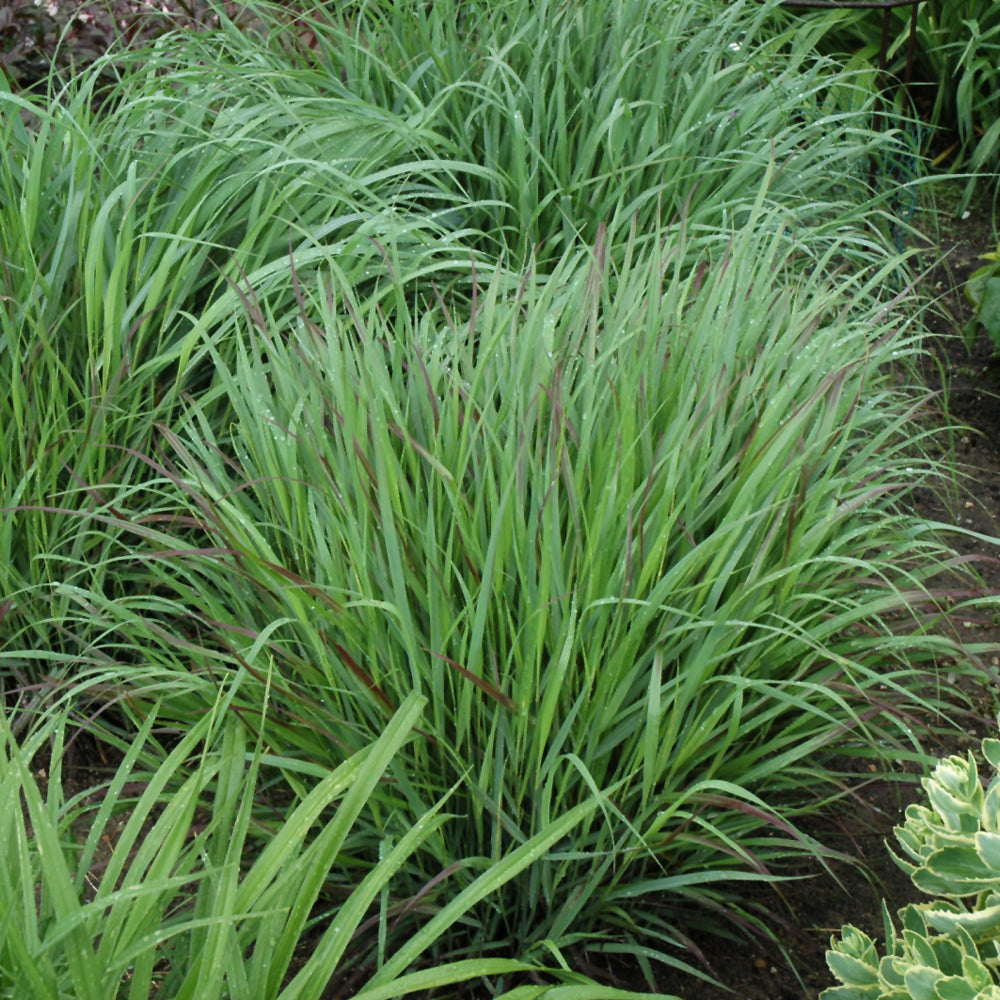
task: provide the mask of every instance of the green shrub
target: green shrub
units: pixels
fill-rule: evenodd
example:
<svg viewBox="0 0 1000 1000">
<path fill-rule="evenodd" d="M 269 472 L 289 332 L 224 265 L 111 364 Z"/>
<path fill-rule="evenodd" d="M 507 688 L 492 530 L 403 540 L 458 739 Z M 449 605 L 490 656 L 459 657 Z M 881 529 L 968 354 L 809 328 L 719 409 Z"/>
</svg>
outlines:
<svg viewBox="0 0 1000 1000">
<path fill-rule="evenodd" d="M 892 854 L 920 891 L 936 899 L 900 909 L 898 931 L 884 908 L 885 954 L 880 959 L 875 941 L 850 924 L 831 943 L 827 964 L 842 985 L 824 990 L 820 1000 L 997 1000 L 1000 996 L 1000 980 L 996 971 L 1000 962 L 1000 774 L 1000 739 L 985 739 L 981 751 L 995 773 L 984 791 L 974 755 L 947 757 L 923 781 L 929 804 L 908 806 L 904 824 L 895 831 L 903 857 Z"/>
</svg>

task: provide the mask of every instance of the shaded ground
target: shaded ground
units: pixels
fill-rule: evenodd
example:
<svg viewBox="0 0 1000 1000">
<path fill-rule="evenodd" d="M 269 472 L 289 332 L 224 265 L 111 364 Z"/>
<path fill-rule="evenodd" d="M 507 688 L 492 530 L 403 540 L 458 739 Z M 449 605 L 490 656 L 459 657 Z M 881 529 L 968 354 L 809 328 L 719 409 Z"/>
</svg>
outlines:
<svg viewBox="0 0 1000 1000">
<path fill-rule="evenodd" d="M 844 814 L 808 831 L 824 844 L 866 864 L 868 873 L 844 864 L 832 866 L 837 880 L 823 874 L 783 885 L 780 895 L 762 888 L 756 902 L 776 914 L 781 947 L 760 942 L 697 939 L 723 990 L 689 976 L 666 974 L 657 977 L 658 989 L 694 1000 L 812 1000 L 834 981 L 825 964 L 825 949 L 844 923 L 853 923 L 882 941 L 881 901 L 884 897 L 891 912 L 921 897 L 884 848 L 907 803 L 923 799 L 918 785 L 894 786 L 874 782 L 861 790 Z M 921 488 L 914 498 L 920 515 L 970 533 L 950 535 L 949 544 L 969 561 L 978 578 L 942 582 L 1000 593 L 1000 543 L 976 536 L 1000 537 L 1000 364 L 986 335 L 980 332 L 970 352 L 960 335 L 972 312 L 960 287 L 981 262 L 981 255 L 998 246 L 990 199 L 985 198 L 963 219 L 946 210 L 924 214 L 915 221 L 931 237 L 921 253 L 922 287 L 935 302 L 926 320 L 931 333 L 921 374 L 930 388 L 943 391 L 939 401 L 952 420 L 969 428 L 954 435 L 953 447 L 959 473 L 952 490 L 938 492 Z M 965 751 L 989 732 L 993 736 L 1000 689 L 991 683 L 965 687 L 976 716 L 967 720 L 965 731 L 943 736 L 939 745 L 926 748 L 938 755 Z M 941 624 L 966 643 L 987 645 L 980 658 L 988 670 L 1000 668 L 1000 625 L 996 614 L 960 612 Z"/>
</svg>

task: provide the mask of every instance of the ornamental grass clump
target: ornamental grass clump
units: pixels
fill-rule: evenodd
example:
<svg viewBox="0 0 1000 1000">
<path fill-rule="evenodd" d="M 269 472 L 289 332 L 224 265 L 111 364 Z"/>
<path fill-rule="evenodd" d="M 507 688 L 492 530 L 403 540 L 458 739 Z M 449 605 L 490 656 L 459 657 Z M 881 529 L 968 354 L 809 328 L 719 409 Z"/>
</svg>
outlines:
<svg viewBox="0 0 1000 1000">
<path fill-rule="evenodd" d="M 843 289 L 822 277 L 830 260 L 805 261 L 782 216 L 764 209 L 765 189 L 752 225 L 738 236 L 689 243 L 682 226 L 668 227 L 660 247 L 620 249 L 626 265 L 610 275 L 601 246 L 569 255 L 547 275 L 469 272 L 417 315 L 404 308 L 414 297 L 403 280 L 367 302 L 342 274 L 343 254 L 328 253 L 309 281 L 289 265 L 230 291 L 201 320 L 215 380 L 170 429 L 162 426 L 141 507 L 121 492 L 107 518 L 123 541 L 109 553 L 114 592 L 86 595 L 88 618 L 103 630 L 89 655 L 143 649 L 126 704 L 141 712 L 145 685 L 172 692 L 161 712 L 179 722 L 202 715 L 221 676 L 248 671 L 233 708 L 245 718 L 272 679 L 266 741 L 297 758 L 334 765 L 373 737 L 411 691 L 429 698 L 420 737 L 401 750 L 394 809 L 382 817 L 385 836 L 398 836 L 448 791 L 457 818 L 447 834 L 428 838 L 406 873 L 441 906 L 440 872 L 449 871 L 448 893 L 463 890 L 486 860 L 499 863 L 599 791 L 603 807 L 440 942 L 442 948 L 531 956 L 576 945 L 666 958 L 687 939 L 677 920 L 716 926 L 720 914 L 747 920 L 736 886 L 747 879 L 780 877 L 784 861 L 823 850 L 793 825 L 836 791 L 836 756 L 918 755 L 913 713 L 935 711 L 934 678 L 925 665 L 951 646 L 924 631 L 936 611 L 921 582 L 948 562 L 929 530 L 896 507 L 895 496 L 933 468 L 914 451 L 913 404 L 882 367 L 908 345 L 905 333 L 889 327 L 879 297 L 889 266 L 843 276 L 856 307 L 844 314 Z M 232 418 L 220 427 L 208 416 L 223 399 Z"/>
<path fill-rule="evenodd" d="M 391 242 L 397 266 L 433 277 L 457 258 L 465 268 L 478 256 L 434 220 L 436 198 L 449 207 L 460 196 L 447 190 L 444 168 L 430 163 L 420 123 L 354 101 L 319 95 L 313 83 L 299 89 L 294 74 L 243 74 L 240 87 L 228 87 L 221 58 L 211 73 L 199 61 L 199 51 L 180 48 L 181 66 L 154 52 L 131 57 L 133 71 L 96 113 L 103 62 L 63 88 L 53 79 L 48 100 L 23 98 L 0 86 L 0 370 L 6 391 L 0 399 L 0 456 L 5 514 L 0 523 L 0 584 L 6 612 L 33 637 L 30 644 L 58 655 L 67 641 L 58 624 L 72 602 L 53 554 L 89 568 L 87 585 L 102 592 L 112 525 L 82 532 L 73 512 L 111 503 L 117 486 L 141 491 L 147 468 L 137 456 L 151 453 L 154 425 L 174 423 L 181 394 L 201 394 L 213 377 L 195 321 L 236 278 L 277 268 L 284 273 L 290 248 L 306 268 L 311 247 L 339 253 L 345 277 L 362 289 L 382 266 L 381 246 Z M 267 90 L 280 77 L 282 95 Z M 224 410 L 210 418 L 225 422 Z"/>
<path fill-rule="evenodd" d="M 927 805 L 912 804 L 906 808 L 904 825 L 894 828 L 900 851 L 892 856 L 920 891 L 936 899 L 909 905 L 898 911 L 899 930 L 884 907 L 885 953 L 880 958 L 876 942 L 855 927 L 845 926 L 827 954 L 830 969 L 842 985 L 824 990 L 821 1000 L 998 1000 L 1000 994 L 1000 784 L 1000 739 L 985 739 L 982 743 L 982 755 L 995 774 L 984 790 L 977 764 L 971 750 L 965 757 L 954 755 L 942 760 L 922 783 L 927 795 Z"/>
<path fill-rule="evenodd" d="M 584 948 L 682 964 L 692 925 L 761 924 L 739 892 L 747 880 L 780 878 L 789 861 L 824 854 L 795 824 L 838 794 L 845 759 L 920 756 L 919 725 L 954 707 L 935 670 L 941 654 L 968 670 L 966 652 L 931 632 L 941 612 L 928 584 L 954 557 L 899 500 L 943 469 L 922 454 L 921 396 L 898 381 L 920 342 L 899 290 L 907 263 L 879 236 L 878 204 L 860 194 L 870 155 L 889 140 L 868 130 L 868 115 L 836 104 L 849 82 L 813 59 L 807 35 L 715 51 L 757 3 L 677 5 L 663 25 L 658 4 L 555 8 L 549 37 L 528 3 L 433 5 L 411 18 L 415 36 L 370 44 L 388 16 L 401 31 L 403 5 L 362 5 L 334 29 L 314 10 L 314 46 L 277 15 L 254 34 L 224 27 L 130 58 L 99 116 L 91 75 L 36 101 L 1 93 L 0 234 L 4 240 L 0 420 L 2 476 L 10 491 L 0 524 L 0 663 L 29 687 L 69 677 L 137 728 L 151 715 L 185 733 L 230 690 L 229 708 L 270 755 L 294 803 L 308 801 L 316 777 L 363 753 L 414 696 L 427 703 L 359 824 L 351 865 L 327 867 L 321 898 L 343 901 L 442 799 L 455 818 L 408 853 L 359 967 L 375 961 L 387 983 L 417 961 L 409 936 L 426 942 L 427 962 L 510 959 L 569 968 Z M 529 27 L 560 58 L 548 68 L 531 60 Z M 636 94 L 645 74 L 670 101 L 648 105 Z M 543 103 L 527 131 L 525 105 L 551 91 L 555 112 Z M 518 45 L 499 46 L 505 16 Z"/>
<path fill-rule="evenodd" d="M 664 23 L 660 5 L 647 2 L 553 10 L 550 24 L 533 4 L 512 3 L 496 18 L 493 4 L 361 5 L 338 15 L 260 6 L 255 29 L 248 32 L 222 15 L 218 32 L 172 35 L 142 53 L 114 52 L 66 82 L 53 72 L 43 93 L 19 96 L 0 81 L 0 382 L 0 477 L 7 514 L 0 521 L 0 621 L 20 634 L 16 643 L 51 653 L 48 670 L 82 637 L 60 625 L 78 600 L 65 584 L 64 558 L 82 570 L 89 590 L 115 591 L 106 579 L 115 526 L 82 531 L 76 513 L 113 503 L 117 489 L 142 494 L 159 424 L 173 428 L 185 392 L 214 429 L 230 420 L 226 397 L 210 390 L 214 370 L 204 333 L 227 365 L 234 361 L 231 326 L 212 327 L 237 300 L 226 293 L 234 283 L 260 291 L 271 314 L 295 309 L 289 261 L 304 280 L 335 255 L 342 280 L 369 304 L 405 285 L 407 301 L 398 304 L 401 329 L 443 293 L 450 308 L 467 315 L 474 282 L 516 282 L 598 242 L 599 232 L 636 230 L 635 240 L 601 238 L 609 274 L 620 268 L 626 247 L 657 240 L 660 224 L 682 222 L 688 232 L 722 237 L 745 223 L 772 164 L 765 195 L 791 228 L 808 227 L 801 254 L 834 267 L 831 245 L 865 256 L 880 246 L 850 220 L 877 221 L 881 208 L 863 192 L 867 160 L 886 141 L 866 129 L 866 117 L 830 97 L 852 85 L 814 55 L 807 31 L 763 41 L 763 6 L 755 1 L 718 8 L 708 3 L 679 5 Z M 718 39 L 740 38 L 754 42 L 720 50 Z M 507 21 L 516 44 L 504 45 Z"/>
<path fill-rule="evenodd" d="M 545 266 L 579 243 L 594 244 L 600 226 L 627 227 L 634 221 L 640 232 L 650 233 L 661 219 L 684 215 L 693 227 L 743 224 L 771 156 L 781 165 L 768 193 L 793 216 L 823 216 L 833 201 L 870 202 L 865 184 L 867 159 L 877 144 L 863 114 L 871 95 L 814 50 L 822 25 L 776 29 L 773 2 L 696 0 L 682 4 L 635 0 L 615 4 L 507 3 L 500 8 L 491 0 L 455 0 L 417 5 L 402 0 L 324 8 L 296 16 L 293 29 L 272 24 L 270 45 L 298 55 L 298 69 L 334 92 L 428 122 L 466 199 L 452 214 L 454 224 L 477 231 L 476 244 L 522 265 Z M 230 40 L 237 50 L 256 43 L 236 35 Z M 869 206 L 873 223 L 880 212 L 878 201 Z"/>
</svg>

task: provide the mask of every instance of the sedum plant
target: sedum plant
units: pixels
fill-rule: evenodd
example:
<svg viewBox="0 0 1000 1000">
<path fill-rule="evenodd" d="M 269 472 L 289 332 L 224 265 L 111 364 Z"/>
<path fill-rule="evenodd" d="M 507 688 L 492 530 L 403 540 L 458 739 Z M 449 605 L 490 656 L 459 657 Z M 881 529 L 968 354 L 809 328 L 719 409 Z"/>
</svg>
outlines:
<svg viewBox="0 0 1000 1000">
<path fill-rule="evenodd" d="M 939 763 L 929 778 L 923 779 L 928 805 L 911 804 L 906 811 L 904 824 L 895 831 L 904 858 L 892 853 L 918 889 L 935 898 L 928 902 L 908 905 L 899 911 L 901 930 L 897 930 L 884 906 L 885 954 L 880 960 L 874 940 L 857 928 L 847 924 L 827 954 L 828 965 L 841 984 L 824 991 L 820 1000 L 1000 1000 L 1000 809 L 1000 773 L 984 790 L 972 752 L 965 756 L 950 756 Z M 1000 739 L 985 739 L 982 753 L 995 772 L 1000 768 Z"/>
</svg>

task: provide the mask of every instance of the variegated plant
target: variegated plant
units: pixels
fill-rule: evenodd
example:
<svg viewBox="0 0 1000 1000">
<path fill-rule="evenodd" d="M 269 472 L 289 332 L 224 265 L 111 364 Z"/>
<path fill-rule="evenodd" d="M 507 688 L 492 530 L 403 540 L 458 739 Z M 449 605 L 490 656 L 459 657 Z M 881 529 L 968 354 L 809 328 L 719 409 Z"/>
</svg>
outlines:
<svg viewBox="0 0 1000 1000">
<path fill-rule="evenodd" d="M 944 758 L 923 782 L 929 804 L 908 806 L 904 824 L 894 830 L 902 852 L 892 855 L 918 888 L 935 899 L 907 906 L 898 912 L 902 929 L 897 930 L 883 903 L 886 949 L 880 960 L 874 940 L 852 925 L 846 925 L 827 953 L 828 966 L 841 984 L 824 991 L 820 1000 L 1000 1000 L 1000 750 L 1000 739 L 985 739 L 981 747 L 985 759 L 994 770 L 994 777 L 984 789 L 973 754 Z"/>
</svg>

